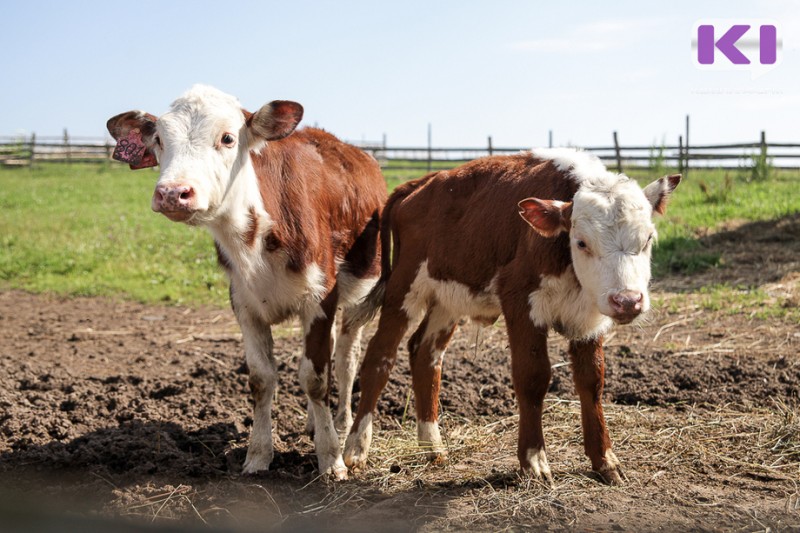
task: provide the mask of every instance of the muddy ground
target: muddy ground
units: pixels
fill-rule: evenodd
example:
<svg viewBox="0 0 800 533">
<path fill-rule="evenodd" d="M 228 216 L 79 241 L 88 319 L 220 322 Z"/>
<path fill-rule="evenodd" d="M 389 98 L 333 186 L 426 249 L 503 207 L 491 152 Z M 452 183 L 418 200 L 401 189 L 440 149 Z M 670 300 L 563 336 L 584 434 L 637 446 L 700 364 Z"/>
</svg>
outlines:
<svg viewBox="0 0 800 533">
<path fill-rule="evenodd" d="M 549 354 L 555 370 L 544 423 L 555 487 L 547 487 L 516 475 L 516 420 L 506 337 L 501 323 L 485 328 L 465 324 L 454 339 L 446 357 L 442 398 L 443 429 L 452 452 L 445 467 L 431 467 L 415 454 L 407 356 L 404 350 L 379 405 L 375 446 L 368 470 L 341 484 L 318 479 L 310 438 L 304 434 L 305 404 L 296 377 L 301 344 L 295 323 L 276 329 L 276 350 L 281 379 L 274 409 L 276 456 L 270 472 L 257 476 L 240 475 L 252 419 L 242 347 L 235 321 L 229 309 L 156 307 L 103 298 L 63 298 L 10 291 L 0 294 L 0 522 L 38 529 L 136 527 L 144 521 L 158 527 L 213 526 L 230 529 L 489 529 L 530 528 L 596 530 L 775 530 L 800 528 L 800 416 L 797 411 L 800 394 L 800 327 L 786 318 L 764 318 L 763 308 L 711 309 L 697 287 L 722 280 L 767 291 L 765 307 L 797 308 L 800 297 L 800 239 L 797 217 L 771 223 L 740 225 L 702 238 L 703 247 L 722 254 L 724 267 L 688 278 L 677 276 L 659 281 L 654 294 L 661 306 L 646 326 L 617 328 L 606 340 L 607 367 L 606 406 L 612 438 L 629 480 L 621 489 L 604 486 L 592 476 L 581 446 L 580 418 L 562 340 L 553 335 Z M 739 245 L 743 239 L 759 243 L 745 250 Z"/>
</svg>

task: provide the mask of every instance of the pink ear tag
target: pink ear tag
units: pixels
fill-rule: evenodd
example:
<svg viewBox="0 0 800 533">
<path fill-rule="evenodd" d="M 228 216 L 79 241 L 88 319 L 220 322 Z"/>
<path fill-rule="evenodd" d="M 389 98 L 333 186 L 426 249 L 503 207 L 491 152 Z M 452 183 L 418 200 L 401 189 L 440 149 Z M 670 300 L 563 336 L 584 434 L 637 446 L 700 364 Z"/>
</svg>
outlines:
<svg viewBox="0 0 800 533">
<path fill-rule="evenodd" d="M 127 136 L 118 140 L 112 156 L 116 160 L 123 162 L 129 163 L 131 169 L 138 169 L 152 167 L 158 164 L 154 155 L 147 148 L 142 139 L 140 129 L 136 128 L 130 130 Z"/>
</svg>

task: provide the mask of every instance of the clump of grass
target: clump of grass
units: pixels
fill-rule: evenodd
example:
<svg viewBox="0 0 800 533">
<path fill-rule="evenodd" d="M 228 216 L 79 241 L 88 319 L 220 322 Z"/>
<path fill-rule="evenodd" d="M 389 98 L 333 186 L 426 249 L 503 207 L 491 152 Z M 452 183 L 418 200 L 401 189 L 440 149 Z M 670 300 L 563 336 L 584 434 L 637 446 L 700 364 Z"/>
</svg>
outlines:
<svg viewBox="0 0 800 533">
<path fill-rule="evenodd" d="M 661 144 L 657 146 L 655 144 L 651 147 L 648 161 L 648 165 L 651 175 L 655 177 L 660 177 L 667 174 L 668 172 L 665 155 L 665 142 L 662 140 Z"/>
<path fill-rule="evenodd" d="M 749 159 L 744 166 L 746 169 L 745 176 L 747 181 L 764 182 L 774 177 L 775 171 L 772 158 L 768 158 L 766 151 L 760 151 L 751 155 Z"/>
<path fill-rule="evenodd" d="M 733 180 L 729 173 L 725 172 L 724 180 L 716 185 L 710 184 L 703 180 L 699 180 L 698 184 L 704 199 L 705 203 L 715 204 L 727 202 L 732 196 L 734 184 Z"/>
</svg>

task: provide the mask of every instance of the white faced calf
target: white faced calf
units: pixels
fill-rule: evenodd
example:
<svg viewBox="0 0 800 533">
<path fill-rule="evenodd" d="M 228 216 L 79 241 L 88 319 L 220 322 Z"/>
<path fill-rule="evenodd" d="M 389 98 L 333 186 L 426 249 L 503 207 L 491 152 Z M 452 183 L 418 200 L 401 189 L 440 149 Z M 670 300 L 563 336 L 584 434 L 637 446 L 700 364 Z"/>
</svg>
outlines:
<svg viewBox="0 0 800 533">
<path fill-rule="evenodd" d="M 372 432 L 372 414 L 396 357 L 397 347 L 411 321 L 423 319 L 409 342 L 419 441 L 433 460 L 441 460 L 444 452 L 438 426 L 438 401 L 443 353 L 461 317 L 491 323 L 504 314 L 511 348 L 513 382 L 520 409 L 518 457 L 523 470 L 550 480 L 542 428 L 543 401 L 552 377 L 546 342 L 551 327 L 568 337 L 576 388 L 581 402 L 585 449 L 594 469 L 612 484 L 621 480 L 602 412 L 604 361 L 602 338 L 614 322 L 626 325 L 649 309 L 650 254 L 655 232 L 651 214 L 664 212 L 668 198 L 681 179 L 676 175 L 655 181 L 643 190 L 626 176 L 609 173 L 596 157 L 574 150 L 539 150 L 527 154 L 483 158 L 452 170 L 435 173 L 397 187 L 385 206 L 381 226 L 383 265 L 381 279 L 360 310 L 367 316 L 383 304 L 378 330 L 370 342 L 360 374 L 361 396 L 354 425 L 345 445 L 345 463 L 355 468 L 365 465 Z"/>
<path fill-rule="evenodd" d="M 158 118 L 142 112 L 126 112 L 109 120 L 107 127 L 118 143 L 113 156 L 139 169 L 160 164 L 161 173 L 152 198 L 152 209 L 175 221 L 207 227 L 214 237 L 220 262 L 231 281 L 231 303 L 242 330 L 251 387 L 255 403 L 253 427 L 244 468 L 247 474 L 267 469 L 273 457 L 271 418 L 271 404 L 277 379 L 270 325 L 299 315 L 304 329 L 305 352 L 300 367 L 300 381 L 308 397 L 315 445 L 321 471 L 343 479 L 346 474 L 328 401 L 332 354 L 334 350 L 340 396 L 336 427 L 346 432 L 351 423 L 351 394 L 360 347 L 361 326 L 343 326 L 334 349 L 333 325 L 337 308 L 341 307 L 346 318 L 374 284 L 379 272 L 378 223 L 387 188 L 375 159 L 323 131 L 311 128 L 294 131 L 304 112 L 298 103 L 275 100 L 253 113 L 244 110 L 235 98 L 210 87 L 196 86 L 173 103 L 168 112 Z"/>
</svg>

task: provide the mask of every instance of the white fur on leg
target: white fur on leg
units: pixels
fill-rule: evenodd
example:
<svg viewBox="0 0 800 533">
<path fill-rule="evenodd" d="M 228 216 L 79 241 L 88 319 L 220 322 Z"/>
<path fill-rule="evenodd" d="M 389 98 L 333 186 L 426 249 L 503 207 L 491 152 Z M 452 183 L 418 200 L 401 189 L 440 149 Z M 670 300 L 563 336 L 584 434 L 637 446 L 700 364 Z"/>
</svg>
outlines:
<svg viewBox="0 0 800 533">
<path fill-rule="evenodd" d="M 446 457 L 446 451 L 442 443 L 438 422 L 434 421 L 430 422 L 417 422 L 418 443 L 420 447 L 427 451 L 428 460 L 434 463 L 440 463 L 444 461 Z"/>
<path fill-rule="evenodd" d="M 310 399 L 308 399 L 307 404 L 307 418 L 306 423 L 305 430 L 307 434 L 313 436 L 315 427 L 314 422 L 313 412 L 311 403 L 312 403 Z"/>
<path fill-rule="evenodd" d="M 274 361 L 272 359 L 272 338 L 269 329 L 258 331 L 249 328 L 249 321 L 241 325 L 244 333 L 245 352 L 249 371 L 251 388 L 253 392 L 254 400 L 253 423 L 246 457 L 243 467 L 243 473 L 251 474 L 268 469 L 273 457 L 272 427 L 271 418 L 271 406 L 277 381 L 277 375 Z"/>
<path fill-rule="evenodd" d="M 527 473 L 536 478 L 547 482 L 552 485 L 553 481 L 551 472 L 544 448 L 539 449 L 528 449 L 526 453 L 529 467 L 523 467 L 523 470 Z"/>
<path fill-rule="evenodd" d="M 352 425 L 352 410 L 351 406 L 353 385 L 357 373 L 361 347 L 362 327 L 356 330 L 340 334 L 336 347 L 334 366 L 339 394 L 337 415 L 335 421 L 335 426 L 340 435 L 347 435 Z M 343 316 L 343 323 L 346 318 Z"/>
<path fill-rule="evenodd" d="M 312 361 L 306 357 L 302 357 L 299 372 L 301 386 L 309 397 L 310 415 L 314 423 L 314 443 L 319 465 L 320 473 L 324 475 L 330 474 L 337 480 L 347 479 L 347 470 L 343 462 L 337 433 L 334 427 L 333 420 L 329 405 L 322 399 L 318 400 L 314 398 L 324 398 L 328 380 L 328 374 L 327 370 L 320 375 L 315 371 Z"/>
<path fill-rule="evenodd" d="M 243 469 L 243 474 L 253 474 L 261 471 L 268 470 L 273 458 L 272 428 L 271 419 L 271 403 L 272 393 L 269 394 L 270 401 L 265 402 L 260 407 L 257 402 L 254 411 L 254 415 L 253 424 Z"/>
<path fill-rule="evenodd" d="M 330 475 L 336 480 L 347 480 L 347 469 L 342 458 L 338 436 L 334 427 L 333 420 L 329 406 L 322 402 L 312 401 L 311 405 L 315 422 L 314 443 L 319 465 L 319 470 L 322 475 Z"/>
<path fill-rule="evenodd" d="M 360 469 L 365 467 L 372 438 L 372 414 L 367 414 L 361 421 L 354 432 L 349 434 L 345 444 L 344 461 L 347 466 L 354 469 Z"/>
</svg>

